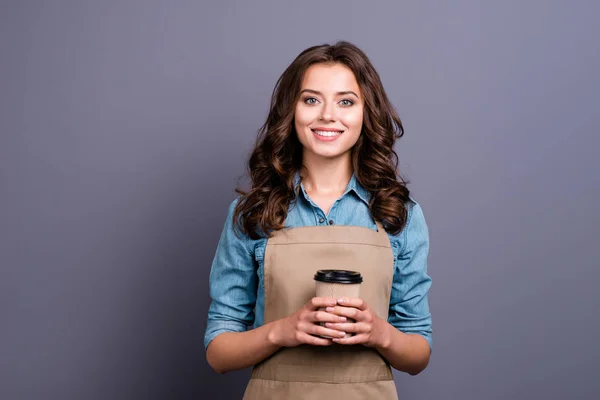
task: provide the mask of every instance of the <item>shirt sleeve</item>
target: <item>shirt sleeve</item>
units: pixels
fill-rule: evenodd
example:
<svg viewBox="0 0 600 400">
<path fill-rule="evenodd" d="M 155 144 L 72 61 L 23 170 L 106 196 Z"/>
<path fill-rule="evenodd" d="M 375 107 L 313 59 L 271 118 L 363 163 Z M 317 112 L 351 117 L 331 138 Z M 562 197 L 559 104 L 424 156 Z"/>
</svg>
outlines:
<svg viewBox="0 0 600 400">
<path fill-rule="evenodd" d="M 206 349 L 211 341 L 218 335 L 224 332 L 244 332 L 254 323 L 254 309 L 256 300 L 258 280 L 253 256 L 249 249 L 249 237 L 238 228 L 232 225 L 234 210 L 238 200 L 234 200 L 229 207 L 228 214 L 217 247 L 211 268 L 209 279 L 211 302 L 209 307 L 207 325 L 204 340 L 204 345 Z"/>
<path fill-rule="evenodd" d="M 427 260 L 429 249 L 429 239 L 428 228 L 421 207 L 416 203 L 410 203 L 406 226 L 400 234 L 402 244 L 395 261 L 394 272 L 391 294 L 388 322 L 395 327 L 405 333 L 412 333 L 421 335 L 428 341 L 431 350 L 432 345 L 431 314 L 430 316 L 427 294 L 431 285 L 431 279 L 427 273 Z"/>
</svg>

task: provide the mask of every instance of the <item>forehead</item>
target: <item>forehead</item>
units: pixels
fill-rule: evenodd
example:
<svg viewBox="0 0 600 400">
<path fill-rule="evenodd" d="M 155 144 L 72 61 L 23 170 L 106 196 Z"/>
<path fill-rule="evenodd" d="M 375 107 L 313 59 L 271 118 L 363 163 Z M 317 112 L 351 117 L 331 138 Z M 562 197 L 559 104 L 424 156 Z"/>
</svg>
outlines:
<svg viewBox="0 0 600 400">
<path fill-rule="evenodd" d="M 360 92 L 358 83 L 351 69 L 342 64 L 337 63 L 335 64 L 314 64 L 307 69 L 303 78 L 301 90 L 306 89 L 310 89 L 319 91 L 325 93 L 331 92 L 332 93 L 347 91 L 353 91 L 358 94 Z"/>
</svg>

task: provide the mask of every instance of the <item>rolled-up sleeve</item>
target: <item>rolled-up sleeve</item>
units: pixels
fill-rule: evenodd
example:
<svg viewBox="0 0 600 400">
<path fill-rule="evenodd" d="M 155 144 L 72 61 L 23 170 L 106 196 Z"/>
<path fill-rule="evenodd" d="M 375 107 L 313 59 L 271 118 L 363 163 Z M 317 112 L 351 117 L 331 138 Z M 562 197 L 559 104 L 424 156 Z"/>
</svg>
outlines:
<svg viewBox="0 0 600 400">
<path fill-rule="evenodd" d="M 427 294 L 431 285 L 431 279 L 427 273 L 427 261 L 429 249 L 429 237 L 428 228 L 421 208 L 418 203 L 410 202 L 406 226 L 400 234 L 400 247 L 395 262 L 388 322 L 404 333 L 412 333 L 421 335 L 428 341 L 431 350 L 432 344 L 431 316 L 430 314 Z"/>
<path fill-rule="evenodd" d="M 237 200 L 233 200 L 229 208 L 228 213 L 217 247 L 211 268 L 209 280 L 211 302 L 209 307 L 207 325 L 204 338 L 204 345 L 206 349 L 211 341 L 218 335 L 224 332 L 244 332 L 254 323 L 254 310 L 256 299 L 258 281 L 253 257 L 250 253 L 248 243 L 250 238 L 232 225 L 234 211 Z"/>
</svg>

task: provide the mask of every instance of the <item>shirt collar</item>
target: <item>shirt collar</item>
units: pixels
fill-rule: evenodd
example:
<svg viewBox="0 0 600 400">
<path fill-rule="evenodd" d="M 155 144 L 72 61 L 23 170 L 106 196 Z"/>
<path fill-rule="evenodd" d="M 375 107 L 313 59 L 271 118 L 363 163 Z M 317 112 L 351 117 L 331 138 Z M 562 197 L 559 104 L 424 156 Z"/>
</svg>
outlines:
<svg viewBox="0 0 600 400">
<path fill-rule="evenodd" d="M 371 195 L 358 181 L 355 174 L 353 173 L 344 193 L 343 193 L 342 197 L 348 193 L 352 191 L 368 206 Z M 299 192 L 302 192 L 306 199 L 308 199 L 307 194 L 301 181 L 299 172 L 296 172 L 294 181 L 297 189 L 300 184 Z"/>
<path fill-rule="evenodd" d="M 367 205 L 369 205 L 369 201 L 371 196 L 370 194 L 358 181 L 355 174 L 353 173 L 346 190 L 344 194 L 348 193 L 350 191 L 354 191 L 357 196 Z"/>
</svg>

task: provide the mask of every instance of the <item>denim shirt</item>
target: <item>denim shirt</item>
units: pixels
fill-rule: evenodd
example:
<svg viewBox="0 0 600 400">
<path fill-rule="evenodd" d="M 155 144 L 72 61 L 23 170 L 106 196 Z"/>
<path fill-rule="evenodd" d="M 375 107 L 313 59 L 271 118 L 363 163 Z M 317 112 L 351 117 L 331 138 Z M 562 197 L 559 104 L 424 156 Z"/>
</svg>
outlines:
<svg viewBox="0 0 600 400">
<path fill-rule="evenodd" d="M 264 315 L 264 256 L 268 238 L 252 239 L 231 225 L 237 199 L 231 203 L 210 271 L 210 289 L 211 301 L 204 341 L 205 349 L 217 335 L 225 332 L 241 332 L 262 326 Z M 427 272 L 427 259 L 429 248 L 429 235 L 423 213 L 418 203 L 411 200 L 408 204 L 408 216 L 406 226 L 396 235 L 388 234 L 394 258 L 394 270 L 389 309 L 388 322 L 402 332 L 418 334 L 424 337 L 431 347 L 431 322 L 427 294 L 432 281 Z M 370 193 L 361 186 L 353 174 L 344 193 L 333 205 L 327 216 L 309 197 L 298 177 L 296 181 L 301 189 L 297 198 L 290 206 L 285 224 L 285 228 L 334 225 L 359 226 L 377 230 L 368 205 Z"/>
</svg>

